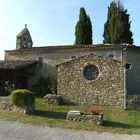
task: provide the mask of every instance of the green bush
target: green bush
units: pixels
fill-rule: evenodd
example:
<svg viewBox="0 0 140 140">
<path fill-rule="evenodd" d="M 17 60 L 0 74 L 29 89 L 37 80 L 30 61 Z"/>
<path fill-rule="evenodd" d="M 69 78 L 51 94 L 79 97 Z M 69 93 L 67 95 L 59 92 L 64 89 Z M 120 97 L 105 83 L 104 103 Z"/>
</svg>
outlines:
<svg viewBox="0 0 140 140">
<path fill-rule="evenodd" d="M 49 77 L 42 77 L 42 75 L 34 85 L 32 85 L 32 87 L 33 89 L 36 97 L 42 97 L 46 95 L 47 94 L 56 94 L 57 88 L 57 84 L 56 80 L 53 80 Z"/>
<path fill-rule="evenodd" d="M 50 81 L 51 93 L 52 94 L 57 94 L 57 80 L 53 80 L 55 79 L 51 80 Z"/>
<path fill-rule="evenodd" d="M 11 103 L 16 106 L 23 107 L 31 105 L 34 105 L 35 103 L 35 97 L 33 93 L 33 92 L 30 91 L 25 89 L 16 89 L 18 90 L 14 90 L 11 94 Z"/>
</svg>

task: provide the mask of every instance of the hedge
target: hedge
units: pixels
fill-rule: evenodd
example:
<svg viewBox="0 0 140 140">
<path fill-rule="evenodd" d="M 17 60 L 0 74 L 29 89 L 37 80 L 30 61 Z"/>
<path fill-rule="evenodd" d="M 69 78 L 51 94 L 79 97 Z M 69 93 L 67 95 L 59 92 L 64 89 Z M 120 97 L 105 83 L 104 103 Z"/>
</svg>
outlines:
<svg viewBox="0 0 140 140">
<path fill-rule="evenodd" d="M 11 98 L 10 99 L 12 104 L 16 106 L 23 107 L 33 105 L 35 104 L 35 97 L 33 93 L 33 92 L 30 91 L 26 89 L 16 89 L 18 90 L 14 90 L 11 94 Z"/>
</svg>

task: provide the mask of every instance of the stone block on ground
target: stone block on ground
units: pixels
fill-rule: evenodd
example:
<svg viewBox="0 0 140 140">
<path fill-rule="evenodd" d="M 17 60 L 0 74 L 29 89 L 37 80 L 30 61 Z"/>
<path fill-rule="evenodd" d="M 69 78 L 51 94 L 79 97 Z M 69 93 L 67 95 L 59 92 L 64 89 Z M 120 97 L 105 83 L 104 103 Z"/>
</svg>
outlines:
<svg viewBox="0 0 140 140">
<path fill-rule="evenodd" d="M 47 95 L 43 97 L 45 105 L 46 104 L 58 105 L 61 104 L 61 100 L 62 100 L 60 95 L 51 94 L 47 94 Z"/>
<path fill-rule="evenodd" d="M 44 101 L 45 104 L 50 105 L 65 105 L 70 104 L 68 105 L 72 104 L 68 99 L 64 99 L 61 95 L 52 94 L 48 94 L 43 97 Z"/>
<path fill-rule="evenodd" d="M 88 122 L 93 124 L 102 125 L 103 123 L 103 114 L 95 114 L 97 115 L 93 114 L 85 114 L 79 111 L 69 111 L 67 114 L 66 119 L 71 121 L 75 121 Z"/>
</svg>

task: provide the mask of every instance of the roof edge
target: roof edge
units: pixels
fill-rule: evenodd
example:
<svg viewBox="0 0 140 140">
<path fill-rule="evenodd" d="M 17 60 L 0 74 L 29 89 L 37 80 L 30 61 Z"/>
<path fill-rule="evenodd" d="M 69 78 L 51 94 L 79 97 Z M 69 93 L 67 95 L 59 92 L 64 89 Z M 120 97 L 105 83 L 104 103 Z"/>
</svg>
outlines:
<svg viewBox="0 0 140 140">
<path fill-rule="evenodd" d="M 60 63 L 55 66 L 58 67 L 58 66 L 63 64 L 68 63 L 75 60 L 80 59 L 84 57 L 90 56 L 94 56 L 107 59 L 117 62 L 126 64 L 128 62 L 122 61 L 120 61 L 115 59 L 111 59 L 107 57 L 102 56 L 94 54 L 95 53 L 91 53 L 91 54 L 84 55 L 70 60 L 63 62 Z"/>
<path fill-rule="evenodd" d="M 21 49 L 15 50 L 17 49 L 11 50 L 5 50 L 5 52 L 11 52 L 26 51 L 30 51 L 35 50 L 33 51 L 38 50 L 48 50 L 63 49 L 73 49 L 80 48 L 78 49 L 85 48 L 89 48 L 100 49 L 104 48 L 109 49 L 109 48 L 116 49 L 120 49 L 130 46 L 128 47 L 133 46 L 135 45 L 123 44 L 95 44 L 93 45 L 62 45 L 50 46 L 46 46 L 34 47 L 25 49 Z"/>
</svg>

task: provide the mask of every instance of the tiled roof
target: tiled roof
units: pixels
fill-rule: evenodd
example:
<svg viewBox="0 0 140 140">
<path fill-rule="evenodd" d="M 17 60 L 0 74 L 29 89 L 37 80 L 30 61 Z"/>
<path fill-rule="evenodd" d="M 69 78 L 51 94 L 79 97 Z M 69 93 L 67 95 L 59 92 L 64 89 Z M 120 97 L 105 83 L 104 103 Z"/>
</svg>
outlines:
<svg viewBox="0 0 140 140">
<path fill-rule="evenodd" d="M 36 60 L 16 60 L 14 61 L 0 61 L 0 70 L 16 70 L 27 67 L 31 66 L 38 63 L 37 62 Z"/>
<path fill-rule="evenodd" d="M 108 49 L 106 50 L 110 49 L 111 50 L 116 49 L 114 50 L 118 49 L 122 49 L 126 47 L 126 46 L 130 46 L 131 45 L 121 44 L 116 45 L 118 44 L 96 44 L 94 45 L 64 45 L 52 46 L 48 46 L 34 47 L 25 49 L 13 50 L 7 50 L 4 52 L 18 52 L 25 51 L 23 52 L 29 51 L 27 52 L 32 51 L 46 51 L 61 50 L 68 50 L 83 49 L 93 49 L 101 50 Z"/>
<path fill-rule="evenodd" d="M 122 47 L 131 46 L 127 44 L 128 45 L 124 44 L 95 44 L 93 45 L 64 45 L 50 46 L 42 46 L 30 48 L 31 49 L 55 49 L 59 48 L 62 49 L 60 48 L 64 49 L 67 48 L 65 49 L 69 48 L 73 49 L 74 48 L 118 48 Z"/>
</svg>

